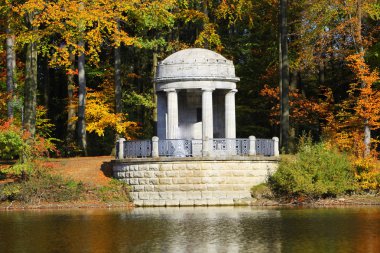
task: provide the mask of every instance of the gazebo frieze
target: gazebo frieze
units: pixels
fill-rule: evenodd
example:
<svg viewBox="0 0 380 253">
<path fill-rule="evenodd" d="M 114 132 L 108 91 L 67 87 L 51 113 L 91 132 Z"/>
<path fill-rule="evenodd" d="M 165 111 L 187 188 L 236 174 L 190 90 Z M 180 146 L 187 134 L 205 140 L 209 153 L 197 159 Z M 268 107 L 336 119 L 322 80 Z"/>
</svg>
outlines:
<svg viewBox="0 0 380 253">
<path fill-rule="evenodd" d="M 236 89 L 236 84 L 233 82 L 229 82 L 222 80 L 194 80 L 196 79 L 189 81 L 183 81 L 169 82 L 163 83 L 165 82 L 159 83 L 157 85 L 157 91 L 162 91 L 166 89 L 188 90 L 196 89 L 208 88 L 223 89 L 227 90 L 232 89 Z"/>
</svg>

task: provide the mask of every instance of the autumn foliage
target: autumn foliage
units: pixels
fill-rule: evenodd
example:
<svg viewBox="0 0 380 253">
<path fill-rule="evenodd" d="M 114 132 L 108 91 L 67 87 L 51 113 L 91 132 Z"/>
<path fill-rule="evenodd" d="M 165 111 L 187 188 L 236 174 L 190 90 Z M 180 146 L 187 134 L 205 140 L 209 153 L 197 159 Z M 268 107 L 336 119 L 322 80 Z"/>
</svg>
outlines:
<svg viewBox="0 0 380 253">
<path fill-rule="evenodd" d="M 49 140 L 37 135 L 32 139 L 29 132 L 24 130 L 18 125 L 14 124 L 13 120 L 9 120 L 7 121 L 0 121 L 0 159 L 13 159 L 32 160 L 38 157 L 44 156 L 48 156 L 52 153 L 56 153 L 57 151 L 55 145 Z"/>
<path fill-rule="evenodd" d="M 377 153 L 376 148 L 378 143 L 377 139 L 371 139 L 371 154 L 368 156 L 364 156 L 366 147 L 364 141 L 363 129 L 366 123 L 372 131 L 376 130 L 380 128 L 380 94 L 376 86 L 379 79 L 379 74 L 377 70 L 371 70 L 364 60 L 363 54 L 353 54 L 346 58 L 347 65 L 355 76 L 355 82 L 351 83 L 347 92 L 346 98 L 338 103 L 335 102 L 331 90 L 327 89 L 320 91 L 324 94 L 323 99 L 316 100 L 314 99 L 308 99 L 297 90 L 291 90 L 290 95 L 291 117 L 293 125 L 298 124 L 319 124 L 323 131 L 323 138 L 327 142 L 331 149 L 338 147 L 340 151 L 350 154 L 350 159 L 356 170 L 356 178 L 360 188 L 367 189 L 377 189 L 380 185 L 380 169 L 377 163 Z M 278 116 L 279 108 L 279 88 L 270 88 L 267 84 L 265 85 L 260 94 L 271 99 L 273 103 L 271 114 L 273 124 L 279 124 Z"/>
<path fill-rule="evenodd" d="M 123 136 L 127 139 L 130 139 L 136 136 L 140 127 L 139 127 L 137 123 L 132 121 L 128 121 L 125 114 L 119 113 L 115 113 L 112 104 L 106 102 L 107 100 L 106 96 L 103 91 L 99 91 L 89 90 L 87 94 L 87 103 L 86 118 L 87 124 L 86 129 L 89 133 L 94 132 L 99 136 L 104 136 L 105 129 L 108 127 L 113 129 L 119 134 Z"/>
</svg>

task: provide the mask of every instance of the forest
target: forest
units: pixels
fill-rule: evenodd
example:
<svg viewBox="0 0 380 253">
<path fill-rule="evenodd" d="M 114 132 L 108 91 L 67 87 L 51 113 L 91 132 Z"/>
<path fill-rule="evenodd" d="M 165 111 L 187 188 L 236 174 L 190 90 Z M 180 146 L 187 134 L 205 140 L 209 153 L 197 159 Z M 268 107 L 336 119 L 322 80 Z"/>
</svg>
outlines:
<svg viewBox="0 0 380 253">
<path fill-rule="evenodd" d="M 314 141 L 324 140 L 342 151 L 349 153 L 366 168 L 376 159 L 380 124 L 379 64 L 380 60 L 380 3 L 374 0 L 199 0 L 2 0 L 0 4 L 0 55 L 0 130 L 19 129 L 24 138 L 38 143 L 44 151 L 64 156 L 109 154 L 117 138 L 137 139 L 150 138 L 154 135 L 156 121 L 154 79 L 157 62 L 179 50 L 191 47 L 206 48 L 218 52 L 235 63 L 236 75 L 242 80 L 237 84 L 237 136 L 246 138 L 250 135 L 261 137 L 279 136 L 283 153 L 297 152 L 297 140 L 302 134 L 310 135 Z"/>
</svg>

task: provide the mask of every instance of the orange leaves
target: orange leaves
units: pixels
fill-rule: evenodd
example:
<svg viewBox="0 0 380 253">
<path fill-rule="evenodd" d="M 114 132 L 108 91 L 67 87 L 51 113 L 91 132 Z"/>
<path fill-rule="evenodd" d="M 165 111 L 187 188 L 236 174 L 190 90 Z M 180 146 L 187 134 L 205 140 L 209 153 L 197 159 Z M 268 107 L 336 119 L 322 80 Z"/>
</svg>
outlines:
<svg viewBox="0 0 380 253">
<path fill-rule="evenodd" d="M 66 75 L 78 75 L 78 69 L 69 69 L 66 71 Z"/>
<path fill-rule="evenodd" d="M 237 22 L 235 21 L 242 20 L 243 16 L 249 16 L 253 14 L 249 12 L 252 10 L 252 4 L 250 1 L 238 0 L 222 0 L 216 9 L 215 14 L 218 19 L 223 19 L 228 20 L 229 25 L 232 25 Z M 247 18 L 250 19 L 251 17 Z"/>
<path fill-rule="evenodd" d="M 363 167 L 367 168 L 364 174 L 359 171 L 357 177 L 362 188 L 370 187 L 367 177 L 372 173 L 373 158 L 377 157 L 376 150 L 377 140 L 371 139 L 372 147 L 370 156 L 366 156 L 368 148 L 364 141 L 364 129 L 366 125 L 371 130 L 375 130 L 380 128 L 380 96 L 379 91 L 374 88 L 374 84 L 379 81 L 379 75 L 377 70 L 371 70 L 364 60 L 364 54 L 360 53 L 351 55 L 346 58 L 348 67 L 350 68 L 355 76 L 356 81 L 349 86 L 348 97 L 336 105 L 336 110 L 331 112 L 327 118 L 326 125 L 324 129 L 325 134 L 333 144 L 338 146 L 342 150 L 351 153 L 352 161 L 357 169 Z"/>
<path fill-rule="evenodd" d="M 371 71 L 368 66 L 365 62 L 363 53 L 347 56 L 348 65 L 355 75 L 358 82 L 352 84 L 350 93 L 357 94 L 350 97 L 355 100 L 354 109 L 357 114 L 362 120 L 366 120 L 368 125 L 374 130 L 380 128 L 380 95 L 379 91 L 373 88 L 373 84 L 379 81 L 379 74 L 377 70 Z"/>
<path fill-rule="evenodd" d="M 327 115 L 327 112 L 330 105 L 330 98 L 323 101 L 319 101 L 312 99 L 307 98 L 296 90 L 291 90 L 289 93 L 290 101 L 289 103 L 291 110 L 290 116 L 293 122 L 301 124 L 307 123 L 312 124 L 318 124 L 320 119 L 324 119 Z M 260 91 L 260 95 L 270 98 L 274 103 L 271 112 L 272 122 L 275 124 L 279 124 L 279 116 L 280 106 L 279 102 L 280 100 L 280 95 L 279 88 L 271 88 L 266 84 L 263 89 Z M 329 94 L 327 91 L 325 95 L 328 98 Z"/>
</svg>

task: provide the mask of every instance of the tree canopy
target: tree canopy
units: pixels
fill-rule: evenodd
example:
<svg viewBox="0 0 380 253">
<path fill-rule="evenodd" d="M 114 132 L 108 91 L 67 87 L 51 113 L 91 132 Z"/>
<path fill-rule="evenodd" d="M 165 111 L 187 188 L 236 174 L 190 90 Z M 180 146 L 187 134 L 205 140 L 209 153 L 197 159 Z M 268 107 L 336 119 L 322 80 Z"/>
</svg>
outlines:
<svg viewBox="0 0 380 253">
<path fill-rule="evenodd" d="M 50 134 L 63 154 L 72 154 L 72 150 L 82 150 L 74 133 L 76 123 L 83 121 L 87 135 L 89 154 L 103 154 L 109 152 L 114 143 L 116 134 L 128 138 L 147 138 L 154 134 L 154 88 L 153 79 L 157 62 L 175 51 L 190 47 L 201 47 L 217 51 L 233 61 L 239 78 L 237 101 L 237 135 L 241 137 L 252 135 L 259 137 L 280 136 L 281 91 L 279 81 L 286 72 L 280 70 L 283 62 L 279 61 L 280 15 L 280 1 L 270 0 L 148 0 L 77 0 L 5 0 L 0 3 L 1 46 L 0 83 L 0 118 L 5 121 L 11 117 L 15 124 L 23 124 L 25 129 L 41 136 L 41 111 L 45 109 L 44 119 L 49 121 Z M 342 150 L 355 153 L 357 157 L 377 157 L 376 152 L 380 125 L 379 76 L 377 68 L 380 62 L 379 24 L 380 6 L 376 0 L 325 0 L 317 1 L 311 0 L 293 1 L 284 1 L 287 17 L 286 34 L 282 33 L 282 43 L 286 42 L 289 78 L 289 152 L 294 152 L 294 142 L 304 132 L 309 132 L 315 140 L 328 139 Z"/>
</svg>

